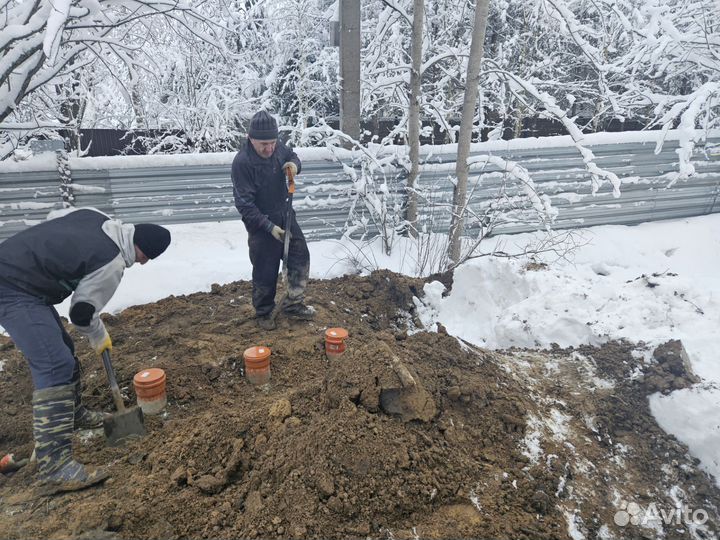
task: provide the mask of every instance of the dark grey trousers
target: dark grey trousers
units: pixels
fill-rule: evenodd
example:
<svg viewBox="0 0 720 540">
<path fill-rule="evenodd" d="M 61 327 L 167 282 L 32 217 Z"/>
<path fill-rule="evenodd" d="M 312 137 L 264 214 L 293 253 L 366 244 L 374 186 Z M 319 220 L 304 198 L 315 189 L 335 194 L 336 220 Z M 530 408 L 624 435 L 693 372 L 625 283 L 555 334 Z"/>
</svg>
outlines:
<svg viewBox="0 0 720 540">
<path fill-rule="evenodd" d="M 278 275 L 283 253 L 283 243 L 276 240 L 270 233 L 260 232 L 249 235 L 248 239 L 250 260 L 253 266 L 252 278 L 253 284 L 253 290 L 252 301 L 258 317 L 268 315 L 274 309 Z M 288 298 L 284 307 L 302 302 L 309 275 L 310 255 L 305 238 L 294 217 L 292 223 L 288 259 L 288 279 L 289 285 Z"/>
</svg>

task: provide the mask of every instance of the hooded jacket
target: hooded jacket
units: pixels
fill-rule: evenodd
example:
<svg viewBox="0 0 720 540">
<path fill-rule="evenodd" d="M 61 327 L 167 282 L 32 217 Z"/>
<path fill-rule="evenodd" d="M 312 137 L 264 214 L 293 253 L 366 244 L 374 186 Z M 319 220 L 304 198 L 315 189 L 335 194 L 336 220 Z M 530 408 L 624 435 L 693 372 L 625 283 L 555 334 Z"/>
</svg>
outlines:
<svg viewBox="0 0 720 540">
<path fill-rule="evenodd" d="M 23 231 L 4 241 L 0 246 L 0 285 L 38 297 L 48 305 L 60 303 L 72 294 L 70 318 L 79 331 L 91 339 L 101 339 L 106 330 L 98 315 L 116 291 L 126 268 L 135 263 L 134 225 L 122 223 L 95 209 L 83 208 L 55 214 L 53 218 Z"/>
</svg>

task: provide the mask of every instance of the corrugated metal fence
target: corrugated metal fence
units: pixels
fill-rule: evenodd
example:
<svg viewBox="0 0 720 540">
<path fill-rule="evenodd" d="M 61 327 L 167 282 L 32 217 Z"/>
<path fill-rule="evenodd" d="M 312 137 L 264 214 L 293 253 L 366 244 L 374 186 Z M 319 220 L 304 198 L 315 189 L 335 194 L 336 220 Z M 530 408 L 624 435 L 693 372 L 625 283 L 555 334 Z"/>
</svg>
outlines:
<svg viewBox="0 0 720 540">
<path fill-rule="evenodd" d="M 517 163 L 526 169 L 540 193 L 546 195 L 558 212 L 555 227 L 563 228 L 607 224 L 633 224 L 645 221 L 694 216 L 720 211 L 720 137 L 710 139 L 703 149 L 697 149 L 692 161 L 697 173 L 689 179 L 672 182 L 673 174 L 678 171 L 677 141 L 667 140 L 659 153 L 655 153 L 655 141 L 607 144 L 605 138 L 588 136 L 587 146 L 594 153 L 597 166 L 614 172 L 623 180 L 621 197 L 615 198 L 607 182 L 595 194 L 591 193 L 591 178 L 577 149 L 568 145 L 566 137 L 474 145 L 472 155 L 492 154 Z M 192 156 L 158 156 L 69 159 L 72 181 L 69 186 L 76 206 L 93 206 L 129 222 L 151 222 L 166 224 L 239 219 L 233 203 L 230 169 L 233 153 Z M 299 149 L 304 167 L 295 201 L 299 221 L 309 239 L 338 238 L 345 226 L 356 189 L 348 169 L 353 164 L 319 158 L 324 154 L 312 149 Z M 50 210 L 64 207 L 55 157 L 51 154 L 31 164 L 0 164 L 0 238 L 5 238 L 43 219 Z M 455 158 L 450 147 L 426 148 L 419 184 L 421 220 L 437 232 L 447 229 Z M 523 187 L 494 165 L 471 169 L 471 207 L 478 213 L 491 206 L 501 192 L 506 200 L 521 197 Z M 386 196 L 388 204 L 402 203 L 405 173 L 403 168 L 385 167 Z M 519 232 L 537 228 L 520 208 L 516 208 L 495 232 Z"/>
</svg>

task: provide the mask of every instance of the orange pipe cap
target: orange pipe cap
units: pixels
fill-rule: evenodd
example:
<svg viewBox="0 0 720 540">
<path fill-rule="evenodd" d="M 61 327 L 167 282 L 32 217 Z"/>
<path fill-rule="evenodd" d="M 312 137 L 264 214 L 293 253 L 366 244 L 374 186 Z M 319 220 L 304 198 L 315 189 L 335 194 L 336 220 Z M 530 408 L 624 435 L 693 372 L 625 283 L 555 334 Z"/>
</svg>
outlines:
<svg viewBox="0 0 720 540">
<path fill-rule="evenodd" d="M 337 328 L 328 328 L 325 333 L 326 338 L 338 340 L 345 340 L 348 336 L 348 331 L 343 328 L 335 327 Z"/>
<path fill-rule="evenodd" d="M 148 368 L 150 369 L 143 370 L 134 375 L 133 381 L 135 385 L 145 387 L 154 385 L 165 380 L 165 371 L 159 368 Z"/>
<path fill-rule="evenodd" d="M 263 346 L 256 346 L 248 348 L 244 351 L 243 356 L 245 359 L 254 360 L 263 360 L 269 357 L 271 353 L 270 348 Z"/>
</svg>

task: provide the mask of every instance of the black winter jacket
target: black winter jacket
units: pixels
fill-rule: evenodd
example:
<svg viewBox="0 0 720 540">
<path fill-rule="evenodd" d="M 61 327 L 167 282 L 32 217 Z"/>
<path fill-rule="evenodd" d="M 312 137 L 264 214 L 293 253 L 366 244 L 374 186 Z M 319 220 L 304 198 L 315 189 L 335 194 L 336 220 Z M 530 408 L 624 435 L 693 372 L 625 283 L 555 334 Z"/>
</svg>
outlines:
<svg viewBox="0 0 720 540">
<path fill-rule="evenodd" d="M 233 161 L 231 175 L 236 208 L 239 212 L 249 234 L 253 234 L 261 231 L 270 232 L 274 224 L 284 226 L 287 196 L 287 180 L 282 165 L 290 161 L 295 162 L 299 173 L 301 169 L 301 163 L 295 152 L 280 141 L 278 141 L 273 155 L 266 159 L 258 156 L 248 139 L 245 147 L 237 153 Z"/>
<path fill-rule="evenodd" d="M 72 294 L 70 318 L 78 330 L 93 342 L 100 342 L 107 333 L 99 314 L 118 288 L 125 269 L 135 263 L 134 226 L 110 218 L 98 210 L 86 208 L 56 212 L 60 216 L 29 228 L 4 241 L 0 246 L 0 286 L 23 292 L 39 298 L 49 305 L 59 303 Z"/>
<path fill-rule="evenodd" d="M 36 225 L 19 233 L 0 244 L 0 283 L 11 288 L 40 298 L 48 304 L 58 304 L 73 293 L 82 279 L 104 266 L 117 257 L 120 252 L 118 245 L 104 232 L 102 226 L 109 218 L 100 212 L 84 209 L 70 213 L 65 216 Z"/>
</svg>

